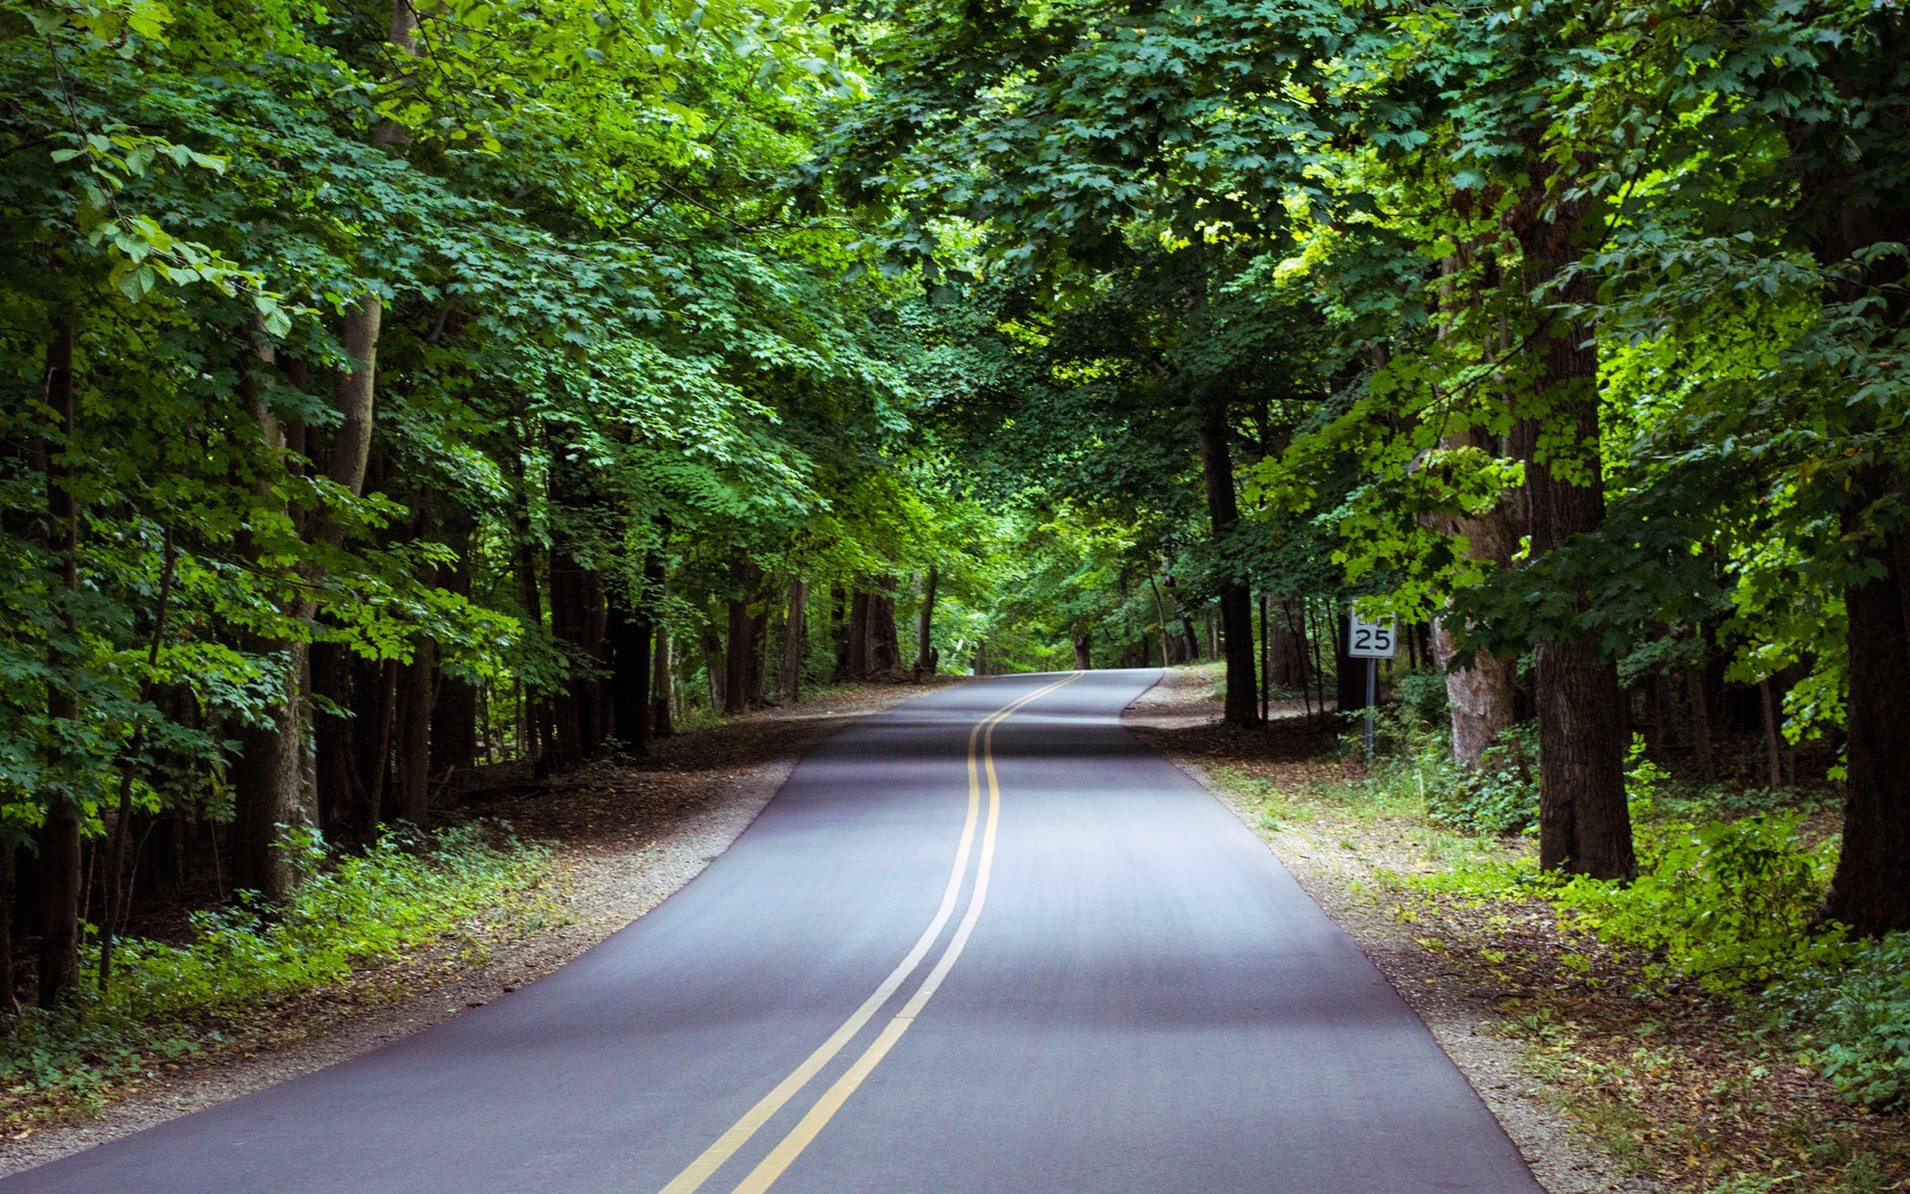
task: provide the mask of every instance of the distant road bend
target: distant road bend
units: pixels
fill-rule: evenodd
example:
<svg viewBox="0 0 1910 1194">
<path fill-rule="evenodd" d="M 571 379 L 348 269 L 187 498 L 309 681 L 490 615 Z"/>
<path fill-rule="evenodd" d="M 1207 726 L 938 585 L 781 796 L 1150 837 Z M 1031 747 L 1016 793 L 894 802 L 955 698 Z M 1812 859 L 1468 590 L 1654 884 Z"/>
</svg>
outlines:
<svg viewBox="0 0 1910 1194">
<path fill-rule="evenodd" d="M 1434 1191 L 1535 1194 L 1539 1189 L 1511 1142 L 1410 1010 L 1253 836 L 1201 788 L 1119 728 L 1119 713 L 1159 672 L 1119 671 L 994 678 L 934 693 L 853 726 L 807 758 L 753 826 L 677 896 L 559 972 L 442 1026 L 324 1071 L 1 1181 L 0 1194 L 528 1194 L 673 1194 L 776 1191 L 780 1194 L 1045 1194 L 1416 1194 Z"/>
</svg>

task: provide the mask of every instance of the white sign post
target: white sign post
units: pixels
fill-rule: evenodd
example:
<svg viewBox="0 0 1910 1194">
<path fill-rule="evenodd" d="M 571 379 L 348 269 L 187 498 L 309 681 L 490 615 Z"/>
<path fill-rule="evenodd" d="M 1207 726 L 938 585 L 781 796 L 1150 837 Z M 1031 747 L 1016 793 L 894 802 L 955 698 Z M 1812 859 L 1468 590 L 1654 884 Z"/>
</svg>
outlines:
<svg viewBox="0 0 1910 1194">
<path fill-rule="evenodd" d="M 1374 708 L 1377 698 L 1377 660 L 1395 658 L 1397 651 L 1396 627 L 1393 620 L 1368 621 L 1355 612 L 1350 614 L 1347 653 L 1350 658 L 1364 658 L 1367 662 L 1367 691 L 1365 729 L 1365 754 L 1370 765 L 1374 744 Z"/>
</svg>

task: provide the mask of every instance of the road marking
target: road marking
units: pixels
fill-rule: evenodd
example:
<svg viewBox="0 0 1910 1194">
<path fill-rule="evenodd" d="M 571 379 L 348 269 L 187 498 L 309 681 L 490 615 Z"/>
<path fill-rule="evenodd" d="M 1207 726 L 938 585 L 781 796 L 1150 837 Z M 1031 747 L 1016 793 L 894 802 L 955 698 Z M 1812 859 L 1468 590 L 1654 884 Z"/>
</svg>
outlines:
<svg viewBox="0 0 1910 1194">
<path fill-rule="evenodd" d="M 796 1126 L 735 1189 L 734 1194 L 764 1194 L 814 1139 L 905 1033 L 939 987 L 967 945 L 987 898 L 997 837 L 1000 808 L 1000 788 L 992 753 L 993 730 L 1023 705 L 1080 677 L 1078 672 L 1029 695 L 985 719 L 971 731 L 968 755 L 971 809 L 979 802 L 980 784 L 977 766 L 977 739 L 988 779 L 989 805 L 975 881 L 967 911 L 945 951 L 916 992 L 856 1061 L 823 1095 Z"/>
<path fill-rule="evenodd" d="M 1075 673 L 1018 698 L 979 721 L 971 731 L 968 746 L 970 794 L 965 822 L 947 887 L 938 911 L 912 949 L 858 1009 L 833 1034 L 666 1186 L 659 1194 L 693 1194 L 867 1025 L 875 1014 L 918 967 L 953 914 L 971 854 L 980 810 L 980 787 L 976 770 L 976 747 L 985 730 L 992 741 L 993 726 L 1024 705 L 1080 677 Z M 979 901 L 971 896 L 971 907 L 949 948 L 904 1011 L 910 1018 L 939 983 L 967 938 L 979 909 Z M 992 758 L 987 762 L 992 800 L 976 892 L 984 893 L 994 839 L 999 800 Z M 874 1055 L 874 1045 L 855 1064 L 872 1069 L 887 1047 Z M 900 1036 L 893 1020 L 882 1036 Z M 845 1101 L 853 1085 L 841 1095 Z M 836 1092 L 833 1086 L 824 1101 Z"/>
</svg>

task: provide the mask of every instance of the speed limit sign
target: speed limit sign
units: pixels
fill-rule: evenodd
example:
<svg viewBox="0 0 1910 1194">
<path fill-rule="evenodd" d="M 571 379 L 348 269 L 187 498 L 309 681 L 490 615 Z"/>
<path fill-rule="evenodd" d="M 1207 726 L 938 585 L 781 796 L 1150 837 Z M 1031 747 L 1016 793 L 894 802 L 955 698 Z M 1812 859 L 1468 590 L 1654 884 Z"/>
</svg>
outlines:
<svg viewBox="0 0 1910 1194">
<path fill-rule="evenodd" d="M 1397 651 L 1397 635 L 1394 621 L 1390 618 L 1383 621 L 1368 621 L 1355 613 L 1350 616 L 1347 656 L 1355 658 L 1384 659 L 1395 658 Z"/>
</svg>

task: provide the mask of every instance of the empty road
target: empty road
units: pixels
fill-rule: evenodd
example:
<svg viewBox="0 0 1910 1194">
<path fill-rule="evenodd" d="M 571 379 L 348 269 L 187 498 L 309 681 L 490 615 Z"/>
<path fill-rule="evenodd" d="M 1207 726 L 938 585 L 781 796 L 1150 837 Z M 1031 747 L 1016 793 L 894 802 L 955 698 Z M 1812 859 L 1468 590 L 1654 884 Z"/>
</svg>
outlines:
<svg viewBox="0 0 1910 1194">
<path fill-rule="evenodd" d="M 1211 796 L 1120 729 L 1118 715 L 1159 673 L 1127 671 L 995 678 L 937 692 L 855 725 L 814 753 L 734 847 L 667 903 L 553 975 L 441 1026 L 344 1064 L 1 1181 L 0 1194 L 525 1194 L 1010 1192 L 1018 1194 L 1415 1194 L 1434 1191 L 1532 1194 L 1540 1187 L 1488 1111 L 1394 991 L 1246 829 Z"/>
</svg>

